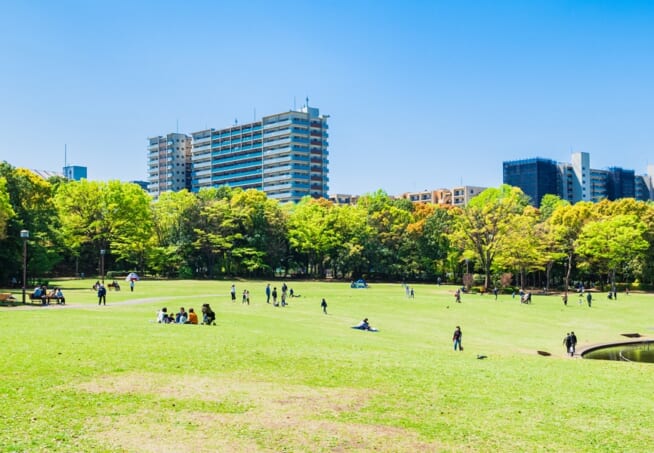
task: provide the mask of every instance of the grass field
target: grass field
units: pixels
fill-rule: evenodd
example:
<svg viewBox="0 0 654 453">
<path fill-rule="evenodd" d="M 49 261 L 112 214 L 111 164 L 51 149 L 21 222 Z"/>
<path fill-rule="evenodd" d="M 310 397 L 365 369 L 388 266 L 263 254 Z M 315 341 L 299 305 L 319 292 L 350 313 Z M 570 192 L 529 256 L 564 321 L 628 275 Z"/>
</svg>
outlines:
<svg viewBox="0 0 654 453">
<path fill-rule="evenodd" d="M 4 347 L 0 380 L 0 451 L 150 452 L 409 451 L 460 451 L 645 452 L 654 449 L 654 365 L 573 359 L 567 358 L 561 341 L 566 332 L 574 329 L 582 346 L 625 339 L 619 334 L 637 332 L 650 338 L 654 333 L 654 295 L 632 293 L 613 302 L 598 294 L 591 309 L 572 298 L 565 308 L 558 296 L 534 296 L 532 305 L 524 305 L 509 296 L 464 295 L 462 304 L 454 304 L 453 286 L 415 285 L 415 299 L 407 299 L 400 284 L 376 284 L 367 289 L 350 289 L 347 283 L 293 282 L 289 285 L 301 296 L 282 309 L 265 304 L 264 281 L 237 281 L 237 304 L 229 301 L 230 282 L 186 281 L 140 281 L 132 294 L 125 283 L 121 292 L 109 292 L 106 306 L 99 307 L 90 281 L 63 281 L 68 306 L 0 308 L 0 339 Z M 199 308 L 208 301 L 217 313 L 217 326 L 162 325 L 154 322 L 157 311 L 165 305 L 173 314 L 181 306 Z M 453 352 L 451 338 L 455 325 L 462 326 L 464 352 Z M 349 329 L 366 316 L 381 331 L 374 333 Z M 241 305 L 240 295 L 245 288 L 250 289 L 252 306 Z M 321 314 L 320 298 L 327 298 L 329 315 Z M 537 350 L 551 352 L 549 358 L 538 355 Z"/>
</svg>

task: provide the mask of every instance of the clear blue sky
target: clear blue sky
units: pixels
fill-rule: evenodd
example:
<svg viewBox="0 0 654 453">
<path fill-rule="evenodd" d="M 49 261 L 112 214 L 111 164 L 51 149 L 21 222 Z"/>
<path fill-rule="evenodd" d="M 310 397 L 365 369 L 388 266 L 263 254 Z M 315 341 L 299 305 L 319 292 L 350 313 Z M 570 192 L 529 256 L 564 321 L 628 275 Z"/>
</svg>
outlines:
<svg viewBox="0 0 654 453">
<path fill-rule="evenodd" d="M 188 133 L 208 127 L 219 128 L 265 115 L 301 106 L 306 96 L 330 118 L 330 193 L 363 193 L 381 188 L 390 193 L 464 185 L 498 186 L 502 181 L 502 161 L 539 156 L 568 163 L 571 151 L 590 152 L 592 168 L 619 166 L 645 174 L 647 163 L 654 163 L 654 2 L 611 1 L 305 1 L 62 1 L 6 0 L 0 3 L 2 64 L 0 74 L 0 160 L 28 168 L 61 170 L 66 143 L 69 163 L 88 166 L 90 179 L 147 180 L 146 137 L 178 131 Z"/>
</svg>

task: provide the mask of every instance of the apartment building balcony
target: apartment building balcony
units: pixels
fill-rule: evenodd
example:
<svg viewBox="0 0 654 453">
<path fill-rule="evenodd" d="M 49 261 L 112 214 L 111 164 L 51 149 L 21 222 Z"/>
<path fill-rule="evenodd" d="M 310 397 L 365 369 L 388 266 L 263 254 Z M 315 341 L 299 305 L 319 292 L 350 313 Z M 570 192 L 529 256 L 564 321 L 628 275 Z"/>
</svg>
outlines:
<svg viewBox="0 0 654 453">
<path fill-rule="evenodd" d="M 212 176 L 212 185 L 221 185 L 228 184 L 233 186 L 237 186 L 248 185 L 253 184 L 260 185 L 261 181 L 260 178 L 252 178 L 244 179 L 240 177 L 218 176 Z"/>
<path fill-rule="evenodd" d="M 278 136 L 290 135 L 290 131 L 286 128 L 287 129 L 283 129 L 271 131 L 264 131 L 263 136 L 265 138 L 280 137 Z"/>
<path fill-rule="evenodd" d="M 260 162 L 261 158 L 261 152 L 249 152 L 251 153 L 246 153 L 223 155 L 221 156 L 217 153 L 213 153 L 214 158 L 212 162 L 214 165 L 244 161 L 255 161 Z"/>
<path fill-rule="evenodd" d="M 285 147 L 281 147 L 272 149 L 265 149 L 263 154 L 265 158 L 266 157 L 273 156 L 281 154 L 290 153 L 291 151 L 291 146 L 283 146 Z"/>
<path fill-rule="evenodd" d="M 261 161 L 252 161 L 248 162 L 239 163 L 234 165 L 221 165 L 223 164 L 214 165 L 211 170 L 213 174 L 224 173 L 228 172 L 231 173 L 238 173 L 252 171 L 256 170 L 256 171 L 260 172 L 261 166 Z"/>
</svg>

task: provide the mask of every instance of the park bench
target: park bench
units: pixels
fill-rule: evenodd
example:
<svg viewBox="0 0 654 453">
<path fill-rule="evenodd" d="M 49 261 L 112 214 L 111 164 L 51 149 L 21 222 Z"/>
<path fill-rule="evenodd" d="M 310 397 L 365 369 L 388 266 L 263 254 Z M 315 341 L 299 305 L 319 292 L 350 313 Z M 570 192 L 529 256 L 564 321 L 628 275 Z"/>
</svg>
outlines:
<svg viewBox="0 0 654 453">
<path fill-rule="evenodd" d="M 65 304 L 65 297 L 45 296 L 46 297 L 36 296 L 32 293 L 29 296 L 29 298 L 31 303 L 37 302 L 43 305 L 48 304 L 49 304 L 53 301 L 55 301 L 57 305 L 58 304 Z"/>
</svg>

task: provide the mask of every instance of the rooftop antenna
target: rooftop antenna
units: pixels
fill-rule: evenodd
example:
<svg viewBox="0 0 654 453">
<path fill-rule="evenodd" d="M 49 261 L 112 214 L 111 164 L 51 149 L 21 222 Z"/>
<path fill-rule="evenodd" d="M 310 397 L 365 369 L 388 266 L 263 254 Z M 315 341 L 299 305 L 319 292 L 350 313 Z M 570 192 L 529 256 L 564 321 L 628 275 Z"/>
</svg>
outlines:
<svg viewBox="0 0 654 453">
<path fill-rule="evenodd" d="M 234 125 L 238 125 L 238 120 L 236 117 L 234 120 Z"/>
<path fill-rule="evenodd" d="M 307 95 L 306 100 L 306 104 L 305 104 L 308 109 L 309 106 L 309 99 Z"/>
</svg>

